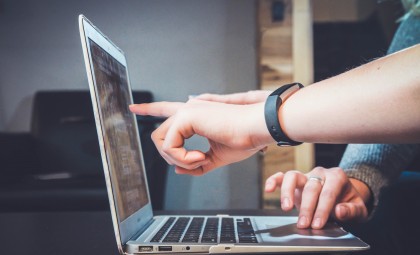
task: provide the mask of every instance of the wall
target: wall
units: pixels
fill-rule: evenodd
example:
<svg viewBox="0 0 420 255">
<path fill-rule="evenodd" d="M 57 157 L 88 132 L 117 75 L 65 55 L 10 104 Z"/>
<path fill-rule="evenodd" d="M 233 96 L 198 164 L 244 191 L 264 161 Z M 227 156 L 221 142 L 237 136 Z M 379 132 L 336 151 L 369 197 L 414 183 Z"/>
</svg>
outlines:
<svg viewBox="0 0 420 255">
<path fill-rule="evenodd" d="M 368 18 L 373 12 L 377 7 L 379 1 L 373 0 L 316 0 L 312 2 L 313 6 L 313 18 L 315 22 L 351 22 L 360 21 Z"/>
<path fill-rule="evenodd" d="M 82 12 L 124 50 L 127 56 L 132 86 L 134 90 L 143 89 L 152 91 L 158 100 L 174 100 L 185 101 L 188 95 L 206 92 L 225 93 L 251 90 L 256 88 L 255 2 L 251 0 L 237 0 L 233 1 L 217 0 L 168 0 L 84 1 L 80 0 L 68 1 L 30 1 L 2 0 L 0 6 L 0 131 L 20 132 L 29 130 L 31 108 L 33 93 L 39 90 L 64 90 L 87 89 L 87 80 L 83 62 L 77 22 L 77 15 Z M 167 204 L 169 209 L 186 208 L 225 208 L 229 206 L 236 208 L 254 208 L 258 206 L 259 191 L 258 168 L 257 160 L 253 158 L 245 162 L 227 167 L 224 171 L 219 170 L 199 178 L 170 175 Z M 196 141 L 197 145 L 203 142 Z"/>
</svg>

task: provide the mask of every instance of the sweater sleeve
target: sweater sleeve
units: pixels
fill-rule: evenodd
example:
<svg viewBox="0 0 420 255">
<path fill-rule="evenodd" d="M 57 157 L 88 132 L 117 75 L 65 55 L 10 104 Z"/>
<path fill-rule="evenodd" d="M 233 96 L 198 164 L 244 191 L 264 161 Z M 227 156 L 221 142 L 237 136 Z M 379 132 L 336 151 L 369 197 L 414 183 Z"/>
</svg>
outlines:
<svg viewBox="0 0 420 255">
<path fill-rule="evenodd" d="M 349 144 L 340 163 L 340 167 L 345 171 L 348 177 L 357 179 L 367 184 L 372 193 L 373 202 L 373 206 L 376 207 L 378 203 L 378 199 L 381 189 L 396 181 L 401 172 L 404 171 L 420 151 L 420 144 Z"/>
</svg>

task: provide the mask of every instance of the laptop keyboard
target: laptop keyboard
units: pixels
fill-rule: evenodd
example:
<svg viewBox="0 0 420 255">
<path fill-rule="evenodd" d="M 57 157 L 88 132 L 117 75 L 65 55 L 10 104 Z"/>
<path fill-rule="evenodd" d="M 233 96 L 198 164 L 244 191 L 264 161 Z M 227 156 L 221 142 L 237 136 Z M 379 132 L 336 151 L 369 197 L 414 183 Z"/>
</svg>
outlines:
<svg viewBox="0 0 420 255">
<path fill-rule="evenodd" d="M 214 217 L 170 217 L 154 236 L 151 240 L 151 242 L 162 243 L 175 243 L 179 242 L 186 243 L 206 243 L 210 244 L 223 243 L 258 243 L 250 218 Z"/>
</svg>

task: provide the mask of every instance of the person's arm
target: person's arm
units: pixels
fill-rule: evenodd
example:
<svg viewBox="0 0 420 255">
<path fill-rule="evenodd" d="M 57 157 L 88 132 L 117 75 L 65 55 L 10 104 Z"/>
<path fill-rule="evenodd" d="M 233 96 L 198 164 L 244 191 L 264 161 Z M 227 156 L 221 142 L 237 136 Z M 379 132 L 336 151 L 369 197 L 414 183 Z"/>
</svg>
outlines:
<svg viewBox="0 0 420 255">
<path fill-rule="evenodd" d="M 286 134 L 294 140 L 306 142 L 333 143 L 362 143 L 407 142 L 411 143 L 420 141 L 420 80 L 420 44 L 407 49 L 376 60 L 347 72 L 311 85 L 297 92 L 284 103 L 279 111 L 279 119 Z M 238 93 L 227 95 L 204 94 L 197 97 L 198 99 L 233 104 L 248 104 L 264 102 L 268 95 L 269 91 L 250 91 L 246 93 Z"/>
<path fill-rule="evenodd" d="M 317 83 L 300 90 L 287 99 L 279 111 L 279 119 L 284 132 L 293 140 L 305 142 L 336 143 L 383 143 L 404 142 L 415 143 L 420 142 L 420 78 L 418 67 L 420 63 L 420 44 L 416 46 L 376 60 L 340 75 Z M 202 174 L 221 166 L 245 159 L 266 146 L 275 142 L 268 132 L 264 118 L 264 102 L 240 105 L 194 99 L 186 103 L 157 102 L 149 104 L 131 105 L 130 110 L 136 114 L 170 117 L 165 123 L 154 132 L 153 139 L 159 151 L 169 164 L 175 164 L 179 173 Z M 202 152 L 194 150 L 188 151 L 184 148 L 184 141 L 195 134 L 208 138 L 210 142 L 210 151 Z"/>
<path fill-rule="evenodd" d="M 281 108 L 279 112 L 279 118 L 282 126 L 288 136 L 294 140 L 299 141 L 317 143 L 411 143 L 420 142 L 420 44 L 373 61 L 337 76 L 314 84 L 299 91 L 289 98 Z"/>
</svg>

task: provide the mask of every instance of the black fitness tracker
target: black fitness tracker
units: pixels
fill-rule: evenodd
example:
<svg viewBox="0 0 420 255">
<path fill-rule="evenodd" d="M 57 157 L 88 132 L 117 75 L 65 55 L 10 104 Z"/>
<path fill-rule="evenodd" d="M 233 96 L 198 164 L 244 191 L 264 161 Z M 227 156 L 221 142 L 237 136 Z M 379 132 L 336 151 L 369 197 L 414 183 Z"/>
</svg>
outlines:
<svg viewBox="0 0 420 255">
<path fill-rule="evenodd" d="M 302 144 L 302 142 L 298 142 L 291 139 L 285 135 L 280 125 L 278 117 L 278 112 L 279 108 L 284 101 L 291 95 L 304 86 L 299 83 L 293 83 L 291 84 L 284 85 L 277 89 L 269 95 L 266 101 L 264 110 L 265 114 L 265 119 L 267 127 L 271 135 L 277 143 L 278 146 L 294 146 Z"/>
</svg>

